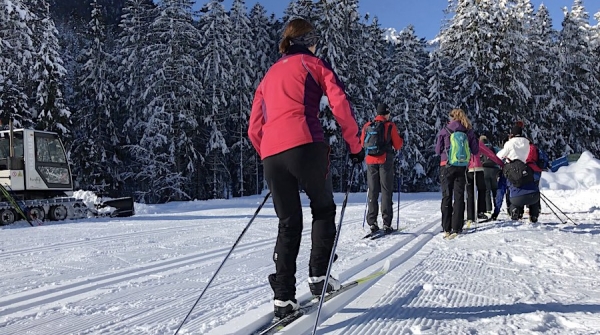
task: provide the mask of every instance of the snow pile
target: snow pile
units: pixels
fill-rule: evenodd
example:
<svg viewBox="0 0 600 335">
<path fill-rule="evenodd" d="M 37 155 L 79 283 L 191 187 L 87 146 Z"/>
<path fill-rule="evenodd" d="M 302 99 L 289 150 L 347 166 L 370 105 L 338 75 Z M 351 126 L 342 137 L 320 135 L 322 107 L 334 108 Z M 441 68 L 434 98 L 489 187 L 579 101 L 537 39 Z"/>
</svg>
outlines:
<svg viewBox="0 0 600 335">
<path fill-rule="evenodd" d="M 545 189 L 556 190 L 577 190 L 600 189 L 600 161 L 593 156 L 589 151 L 583 152 L 578 161 L 567 166 L 562 167 L 554 173 L 550 172 L 542 172 L 541 187 Z"/>
<path fill-rule="evenodd" d="M 99 209 L 95 209 L 95 205 L 104 202 L 102 201 L 108 199 L 103 199 L 97 196 L 94 192 L 88 191 L 79 190 L 73 192 L 73 197 L 82 200 L 85 205 L 88 209 L 94 209 L 99 214 L 109 214 L 115 210 L 115 208 L 108 206 Z"/>
<path fill-rule="evenodd" d="M 73 197 L 77 199 L 81 199 L 88 208 L 94 208 L 95 204 L 100 202 L 99 198 L 94 192 L 88 191 L 79 190 L 73 192 Z"/>
</svg>

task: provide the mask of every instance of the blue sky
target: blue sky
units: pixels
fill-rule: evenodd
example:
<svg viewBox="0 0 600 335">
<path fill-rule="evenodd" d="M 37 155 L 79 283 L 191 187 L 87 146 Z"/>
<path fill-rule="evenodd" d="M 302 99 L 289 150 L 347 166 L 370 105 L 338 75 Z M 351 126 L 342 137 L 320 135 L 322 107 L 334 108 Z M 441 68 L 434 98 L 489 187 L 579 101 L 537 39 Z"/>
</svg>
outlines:
<svg viewBox="0 0 600 335">
<path fill-rule="evenodd" d="M 383 28 L 393 28 L 400 30 L 411 24 L 415 27 L 417 35 L 429 39 L 433 38 L 439 32 L 442 20 L 444 19 L 444 10 L 447 6 L 447 0 L 361 0 L 359 3 L 359 10 L 362 15 L 369 13 L 378 17 Z M 552 16 L 554 26 L 560 28 L 563 16 L 561 8 L 565 7 L 570 8 L 574 0 L 531 0 L 536 9 L 541 3 L 545 3 L 549 10 Z M 269 14 L 274 13 L 279 18 L 283 15 L 283 11 L 289 4 L 289 0 L 246 0 L 246 5 L 249 9 L 257 2 L 261 3 L 267 10 Z M 600 10 L 600 1 L 596 0 L 584 0 L 584 4 L 591 17 Z M 225 0 L 224 5 L 227 9 L 231 9 L 232 0 Z M 197 6 L 199 7 L 207 1 L 198 0 Z M 591 23 L 595 24 L 593 18 Z"/>
</svg>

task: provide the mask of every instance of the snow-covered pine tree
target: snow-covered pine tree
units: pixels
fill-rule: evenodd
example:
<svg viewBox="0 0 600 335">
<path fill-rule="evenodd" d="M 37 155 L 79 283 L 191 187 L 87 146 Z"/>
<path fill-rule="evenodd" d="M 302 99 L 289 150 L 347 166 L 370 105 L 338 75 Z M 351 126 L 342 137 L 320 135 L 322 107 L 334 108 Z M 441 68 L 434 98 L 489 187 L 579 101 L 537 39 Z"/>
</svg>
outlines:
<svg viewBox="0 0 600 335">
<path fill-rule="evenodd" d="M 202 149 L 206 154 L 205 172 L 199 176 L 206 178 L 204 182 L 210 186 L 210 198 L 228 198 L 231 194 L 231 176 L 227 168 L 228 160 L 228 155 L 230 151 L 227 141 L 230 132 L 227 128 L 228 113 L 233 90 L 233 78 L 237 71 L 231 57 L 233 52 L 231 20 L 225 11 L 221 0 L 211 0 L 201 9 L 202 15 L 199 21 L 200 40 L 202 44 L 199 55 L 201 70 L 203 74 L 202 80 L 204 95 L 203 107 L 199 120 L 204 126 L 201 143 L 206 146 Z M 239 131 L 239 128 L 232 131 Z"/>
<path fill-rule="evenodd" d="M 346 92 L 351 101 L 357 122 L 362 125 L 372 117 L 375 104 L 373 100 L 377 92 L 377 88 L 379 76 L 379 71 L 378 67 L 381 66 L 383 42 L 381 38 L 382 32 L 378 26 L 374 27 L 374 30 L 369 29 L 366 23 L 361 22 L 358 10 L 358 1 L 354 0 L 346 0 L 342 8 L 347 12 L 343 14 L 346 18 L 346 26 L 348 50 L 350 51 L 346 58 L 347 63 L 346 78 Z M 374 36 L 370 34 L 374 32 Z"/>
<path fill-rule="evenodd" d="M 503 78 L 509 79 L 504 73 L 509 72 L 506 56 L 506 51 L 502 49 L 506 19 L 506 13 L 496 0 L 451 0 L 446 12 L 455 14 L 450 21 L 443 29 L 437 37 L 442 64 L 451 70 L 449 77 L 454 85 L 448 93 L 452 100 L 453 107 L 463 108 L 473 123 L 476 131 L 480 133 L 489 133 L 494 134 L 509 128 L 514 119 L 514 110 L 510 108 L 512 98 L 504 87 Z"/>
<path fill-rule="evenodd" d="M 533 14 L 533 7 L 530 0 L 511 0 L 504 6 L 500 5 L 496 10 L 503 13 L 505 18 L 502 24 L 502 33 L 499 37 L 497 46 L 500 52 L 502 65 L 492 74 L 493 85 L 500 88 L 508 97 L 508 103 L 499 106 L 500 113 L 507 116 L 511 122 L 517 119 L 523 120 L 528 125 L 526 131 L 530 132 L 532 128 L 528 126 L 537 123 L 537 117 L 534 112 L 531 91 L 531 49 L 529 41 L 529 34 L 532 28 Z M 510 114 L 514 115 L 515 119 L 510 120 Z"/>
<path fill-rule="evenodd" d="M 375 111 L 379 96 L 380 72 L 383 61 L 383 52 L 385 49 L 385 42 L 382 38 L 383 32 L 376 17 L 370 22 L 367 14 L 362 22 L 353 22 L 351 27 L 352 35 L 351 44 L 352 53 L 348 55 L 349 64 L 347 92 L 351 100 L 357 122 L 360 128 L 367 122 L 372 120 L 375 116 Z M 356 180 L 353 182 L 361 189 L 366 190 L 366 176 L 363 172 L 355 175 Z M 358 15 L 357 11 L 350 15 Z"/>
<path fill-rule="evenodd" d="M 33 33 L 30 27 L 32 16 L 27 7 L 19 0 L 0 0 L 0 120 L 7 125 L 9 119 L 13 119 L 16 127 L 32 127 L 34 122 L 28 102 L 28 87 L 29 71 L 33 63 L 32 56 L 34 49 L 32 37 Z"/>
<path fill-rule="evenodd" d="M 278 54 L 278 44 L 279 42 L 274 33 L 273 23 L 268 16 L 265 8 L 261 4 L 257 3 L 251 8 L 249 16 L 250 39 L 252 39 L 250 46 L 250 57 L 255 61 L 253 71 L 250 73 L 252 90 L 254 91 L 270 67 L 278 57 L 272 57 Z"/>
<path fill-rule="evenodd" d="M 362 85 L 360 100 L 357 104 L 362 104 L 363 115 L 358 114 L 356 118 L 365 118 L 357 120 L 361 126 L 372 118 L 376 104 L 376 101 L 381 100 L 381 94 L 386 93 L 379 90 L 382 81 L 382 77 L 381 73 L 383 69 L 384 57 L 387 46 L 383 36 L 384 31 L 381 27 L 376 16 L 368 24 L 369 18 L 366 14 L 363 23 L 358 26 L 362 31 L 360 38 L 361 43 L 356 52 L 355 63 L 357 66 L 357 73 L 360 74 L 356 78 Z"/>
<path fill-rule="evenodd" d="M 592 27 L 591 44 L 594 49 L 594 52 L 597 52 L 599 47 L 600 47 L 600 9 L 598 12 L 594 14 L 594 17 L 596 21 L 596 25 Z"/>
<path fill-rule="evenodd" d="M 279 52 L 279 44 L 282 38 L 282 34 L 284 27 L 284 23 L 277 19 L 275 15 L 271 14 L 269 17 L 269 37 L 273 42 L 273 46 L 270 50 L 269 54 L 271 59 L 273 63 L 278 60 L 282 56 Z"/>
<path fill-rule="evenodd" d="M 594 75 L 597 81 L 600 81 L 600 9 L 594 16 L 596 23 L 592 31 L 592 36 L 591 38 L 593 50 L 592 54 L 593 62 L 595 65 L 594 70 L 593 68 Z M 594 107 L 596 111 L 596 119 L 600 124 L 600 102 L 596 100 Z M 595 135 L 600 137 L 600 132 Z M 596 153 L 596 157 L 600 157 L 598 153 Z"/>
<path fill-rule="evenodd" d="M 71 131 L 73 128 L 73 112 L 76 108 L 77 102 L 75 95 L 76 88 L 78 84 L 77 76 L 81 71 L 82 64 L 77 61 L 80 51 L 85 47 L 85 28 L 85 24 L 81 24 L 78 20 L 72 20 L 68 18 L 59 19 L 55 19 L 56 28 L 58 32 L 59 54 L 63 62 L 63 66 L 65 69 L 65 74 L 62 78 L 63 92 L 62 90 L 64 103 L 71 112 Z M 72 132 L 65 142 L 67 152 L 70 152 L 72 145 Z"/>
<path fill-rule="evenodd" d="M 249 113 L 251 109 L 254 91 L 253 82 L 253 74 L 259 62 L 252 53 L 254 41 L 258 38 L 252 35 L 251 23 L 244 0 L 234 0 L 229 14 L 232 28 L 232 37 L 231 44 L 233 48 L 231 58 L 236 70 L 232 78 L 232 93 L 228 111 L 230 116 L 226 121 L 227 127 L 230 131 L 227 141 L 230 148 L 229 161 L 228 165 L 232 180 L 232 190 L 233 196 L 248 195 L 247 184 L 252 181 L 247 178 L 245 162 L 253 158 L 252 147 L 248 140 L 247 134 Z"/>
<path fill-rule="evenodd" d="M 71 113 L 65 105 L 62 91 L 66 73 L 60 53 L 60 47 L 58 37 L 58 33 L 53 20 L 50 16 L 49 5 L 46 0 L 27 0 L 27 4 L 33 11 L 33 18 L 30 26 L 34 33 L 32 37 L 34 52 L 32 56 L 33 65 L 29 70 L 29 96 L 30 100 L 29 104 L 32 109 L 32 115 L 35 119 L 37 129 L 52 131 L 58 133 L 63 141 L 70 143 L 70 129 L 72 125 L 70 118 Z"/>
<path fill-rule="evenodd" d="M 350 36 L 351 32 L 350 27 L 351 17 L 345 16 L 353 11 L 348 6 L 348 1 L 342 0 L 319 0 L 316 5 L 316 14 L 319 20 L 314 24 L 321 38 L 317 46 L 317 54 L 330 64 L 344 85 L 348 84 L 349 55 L 356 51 L 350 48 Z M 331 162 L 330 166 L 335 190 L 341 191 L 345 182 L 345 175 L 347 171 L 347 163 L 346 158 L 348 153 L 346 145 L 341 135 L 341 131 L 327 103 L 322 105 L 323 116 L 321 121 L 324 128 L 326 141 L 331 147 Z M 348 96 L 349 100 L 352 101 L 352 97 Z"/>
<path fill-rule="evenodd" d="M 426 175 L 425 167 L 427 163 L 426 157 L 431 154 L 431 148 L 435 140 L 431 135 L 434 131 L 429 123 L 429 119 L 432 117 L 427 109 L 428 104 L 426 86 L 426 79 L 424 75 L 426 68 L 422 60 L 422 56 L 425 51 L 425 45 L 416 35 L 411 25 L 401 31 L 393 48 L 393 53 L 391 57 L 391 67 L 387 69 L 385 75 L 387 86 L 383 94 L 383 101 L 389 106 L 392 113 L 392 119 L 398 127 L 405 142 L 403 153 L 402 169 L 404 182 L 403 188 L 410 191 L 427 189 L 427 185 L 433 184 L 433 180 Z"/>
<path fill-rule="evenodd" d="M 284 24 L 295 18 L 302 18 L 314 24 L 318 19 L 315 8 L 315 4 L 313 0 L 291 0 L 284 12 L 282 20 Z"/>
<path fill-rule="evenodd" d="M 559 36 L 559 56 L 558 76 L 561 89 L 560 94 L 564 109 L 556 111 L 565 118 L 560 132 L 566 141 L 563 151 L 566 154 L 588 150 L 598 155 L 600 147 L 600 132 L 598 116 L 599 86 L 598 80 L 593 74 L 593 69 L 596 65 L 592 56 L 592 50 L 590 44 L 590 35 L 589 16 L 584 7 L 582 0 L 574 0 L 570 13 L 565 11 L 565 17 L 562 24 L 563 28 Z"/>
<path fill-rule="evenodd" d="M 258 3 L 251 8 L 249 17 L 251 34 L 250 38 L 253 42 L 250 46 L 250 57 L 255 61 L 253 70 L 250 74 L 252 98 L 258 85 L 264 76 L 266 72 L 275 60 L 276 51 L 278 48 L 278 41 L 275 37 L 274 32 L 274 28 L 271 21 L 267 15 L 264 7 Z M 262 165 L 258 156 L 255 150 L 251 149 L 246 152 L 247 155 L 244 172 L 246 175 L 245 182 L 247 186 L 245 188 L 247 192 L 256 193 L 260 193 L 263 188 Z"/>
<path fill-rule="evenodd" d="M 196 114 L 200 108 L 202 87 L 200 80 L 198 61 L 194 52 L 200 48 L 200 34 L 193 24 L 192 8 L 193 4 L 190 0 L 164 0 L 158 8 L 158 15 L 149 27 L 144 48 L 141 54 L 146 55 L 140 72 L 144 75 L 142 86 L 146 88 L 142 95 L 144 99 L 143 108 L 133 131 L 141 138 L 129 147 L 135 166 L 135 178 L 139 187 L 137 192 L 144 201 L 152 203 L 190 199 L 194 187 L 192 179 L 202 158 L 196 146 L 198 127 Z"/>
<path fill-rule="evenodd" d="M 535 15 L 528 36 L 528 41 L 531 48 L 530 58 L 531 62 L 531 73 L 530 88 L 532 95 L 530 110 L 531 114 L 530 124 L 527 125 L 527 134 L 535 143 L 552 157 L 556 158 L 562 156 L 565 142 L 560 133 L 555 131 L 562 117 L 557 107 L 561 105 L 558 99 L 560 87 L 558 85 L 557 68 L 557 52 L 556 43 L 557 33 L 553 26 L 549 11 L 545 6 L 541 4 Z"/>
<path fill-rule="evenodd" d="M 101 13 L 102 9 L 97 0 L 93 0 L 91 4 L 92 8 L 92 18 L 88 25 L 88 29 L 86 33 L 86 44 L 78 59 L 82 67 L 77 75 L 78 85 L 75 89 L 75 98 L 76 104 L 73 117 L 73 134 L 72 161 L 74 165 L 73 171 L 75 187 L 101 192 L 115 192 L 120 186 L 119 172 L 121 163 L 116 154 L 118 144 L 113 117 L 116 96 L 115 87 L 110 79 L 112 63 L 111 55 L 105 50 L 105 27 Z"/>
<path fill-rule="evenodd" d="M 126 111 L 127 117 L 121 130 L 124 134 L 124 141 L 128 144 L 137 143 L 140 137 L 134 130 L 142 111 L 145 100 L 143 95 L 145 90 L 144 83 L 145 74 L 140 72 L 146 60 L 146 55 L 142 52 L 147 46 L 149 29 L 156 16 L 156 9 L 150 0 L 127 0 L 123 12 L 119 25 L 120 35 L 116 43 L 116 48 L 115 62 L 118 67 L 118 80 L 115 85 L 119 93 L 119 104 Z"/>
<path fill-rule="evenodd" d="M 146 102 L 144 95 L 145 90 L 144 81 L 149 74 L 141 71 L 150 68 L 144 66 L 147 57 L 142 51 L 147 47 L 149 28 L 157 16 L 156 7 L 151 0 L 127 0 L 123 9 L 121 20 L 119 24 L 120 34 L 115 43 L 114 57 L 117 70 L 115 80 L 115 84 L 118 94 L 117 106 L 120 112 L 115 116 L 119 138 L 124 146 L 120 148 L 119 154 L 124 164 L 121 176 L 125 183 L 124 191 L 128 193 L 137 189 L 135 177 L 138 166 L 131 157 L 131 151 L 127 145 L 138 144 L 141 139 L 142 135 L 136 128 Z"/>
<path fill-rule="evenodd" d="M 430 53 L 430 60 L 427 67 L 429 112 L 431 116 L 427 121 L 432 130 L 430 134 L 431 140 L 436 141 L 438 133 L 447 122 L 449 113 L 454 106 L 452 102 L 453 98 L 451 95 L 453 84 L 449 74 L 451 70 L 446 66 L 447 60 L 437 48 Z M 440 157 L 434 154 L 434 147 L 430 147 L 432 154 L 427 156 L 424 168 L 427 175 L 433 178 L 439 175 L 439 171 Z"/>
</svg>

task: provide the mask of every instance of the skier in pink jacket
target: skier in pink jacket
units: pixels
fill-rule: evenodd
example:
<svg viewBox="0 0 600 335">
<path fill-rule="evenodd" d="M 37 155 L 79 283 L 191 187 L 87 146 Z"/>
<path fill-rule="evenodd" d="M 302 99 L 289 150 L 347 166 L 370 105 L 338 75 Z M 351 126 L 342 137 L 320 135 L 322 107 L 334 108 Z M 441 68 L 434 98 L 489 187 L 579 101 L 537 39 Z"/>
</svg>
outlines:
<svg viewBox="0 0 600 335">
<path fill-rule="evenodd" d="M 467 200 L 467 228 L 475 219 L 475 185 L 477 189 L 477 207 L 476 205 L 477 213 L 477 219 L 482 220 L 488 220 L 488 218 L 485 214 L 486 207 L 485 202 L 486 189 L 485 184 L 483 168 L 479 154 L 472 154 L 469 164 L 466 178 Z M 481 140 L 479 142 L 480 154 L 481 152 L 481 147 L 485 146 Z"/>
</svg>

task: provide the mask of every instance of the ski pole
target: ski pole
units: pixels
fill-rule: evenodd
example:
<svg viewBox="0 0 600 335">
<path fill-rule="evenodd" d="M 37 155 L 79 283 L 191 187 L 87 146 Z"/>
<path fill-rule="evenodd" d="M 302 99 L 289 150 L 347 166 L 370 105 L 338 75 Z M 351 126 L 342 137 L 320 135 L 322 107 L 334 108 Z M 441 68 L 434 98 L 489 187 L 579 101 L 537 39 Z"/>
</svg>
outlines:
<svg viewBox="0 0 600 335">
<path fill-rule="evenodd" d="M 352 182 L 356 168 L 354 167 L 351 173 L 351 176 L 348 182 L 344 200 L 342 206 L 340 213 L 340 217 L 333 246 L 331 253 L 327 270 L 321 295 L 319 299 L 319 303 L 316 315 L 314 326 L 312 331 L 312 335 L 315 335 L 319 322 L 319 318 L 321 311 L 323 302 L 326 292 L 327 288 L 332 265 L 335 258 L 335 252 L 339 238 L 344 215 Z"/>
<path fill-rule="evenodd" d="M 369 188 L 367 188 L 367 193 L 365 202 L 365 206 L 363 218 L 363 225 L 362 223 L 363 230 L 364 230 L 366 219 L 368 204 L 369 196 L 368 198 L 369 192 Z"/>
<path fill-rule="evenodd" d="M 566 222 L 567 221 L 563 221 L 553 208 L 550 206 L 549 205 L 543 197 L 540 198 L 552 212 L 557 218 L 561 223 L 561 224 L 565 224 Z M 541 196 L 541 193 L 540 194 Z"/>
<path fill-rule="evenodd" d="M 477 207 L 478 203 L 478 199 L 477 176 L 477 172 L 474 168 L 473 175 L 473 194 L 474 214 L 474 219 L 475 227 L 477 227 L 478 223 L 478 209 Z"/>
<path fill-rule="evenodd" d="M 401 175 L 401 170 L 399 167 L 399 175 L 397 179 L 398 179 L 398 194 L 397 199 L 398 204 L 397 211 L 397 230 L 399 230 L 399 223 L 400 205 L 400 199 L 401 183 L 402 173 Z"/>
<path fill-rule="evenodd" d="M 544 199 L 547 205 L 548 205 L 548 203 L 552 204 L 556 209 L 570 221 L 575 225 L 577 225 L 577 223 L 576 223 L 563 211 L 549 199 L 541 192 L 540 191 L 540 196 Z"/>
<path fill-rule="evenodd" d="M 173 335 L 177 335 L 180 330 L 202 297 L 225 263 L 250 226 L 255 219 L 266 202 L 270 196 L 272 192 L 268 192 L 250 220 L 237 239 L 209 281 L 181 323 Z"/>
<path fill-rule="evenodd" d="M 397 230 L 399 230 L 399 224 L 400 204 L 400 196 L 402 181 L 402 172 L 401 168 L 402 164 L 402 160 L 403 156 L 402 151 L 399 150 L 397 155 L 398 159 L 398 198 L 397 219 Z"/>
</svg>

